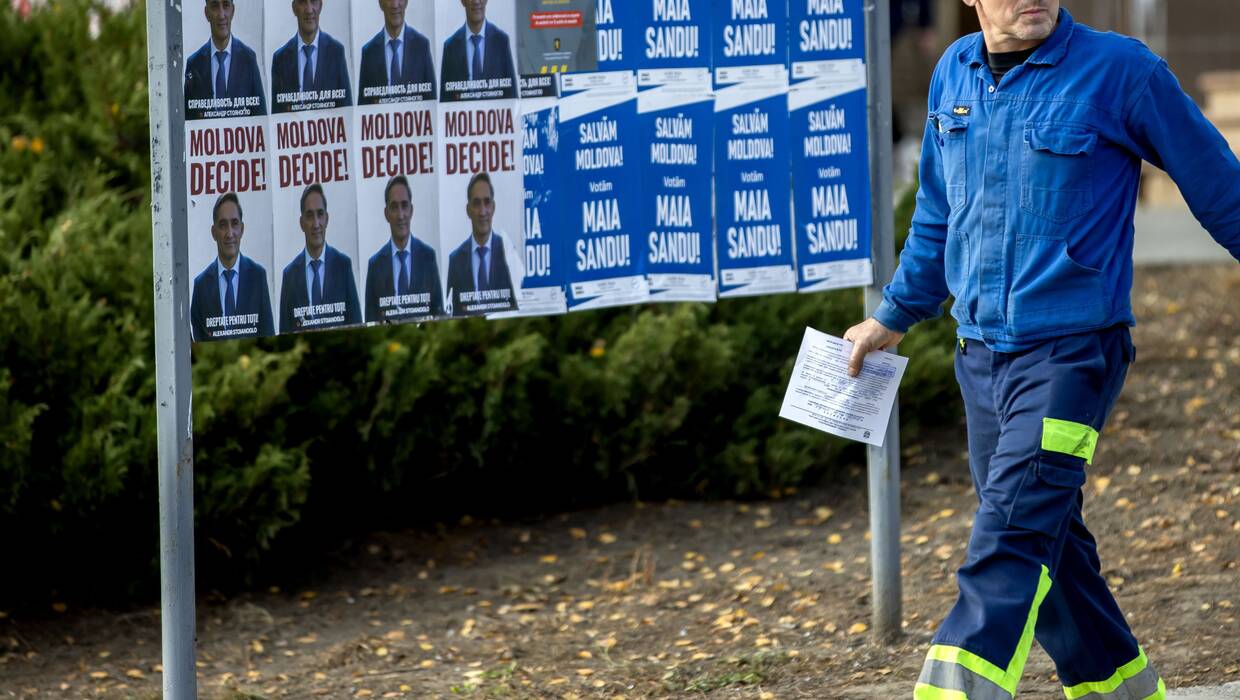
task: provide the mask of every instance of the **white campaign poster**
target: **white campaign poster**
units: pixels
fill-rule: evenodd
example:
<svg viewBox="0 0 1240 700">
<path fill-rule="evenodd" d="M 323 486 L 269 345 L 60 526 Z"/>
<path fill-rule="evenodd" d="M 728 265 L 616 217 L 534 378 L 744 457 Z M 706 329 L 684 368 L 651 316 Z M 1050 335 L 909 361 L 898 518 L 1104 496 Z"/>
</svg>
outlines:
<svg viewBox="0 0 1240 700">
<path fill-rule="evenodd" d="M 366 323 L 422 321 L 444 316 L 438 228 L 439 202 L 435 156 L 437 125 L 437 77 L 434 4 L 425 2 L 411 4 L 401 0 L 356 0 L 352 6 L 354 64 L 358 66 L 357 88 L 358 104 L 354 109 L 355 170 L 361 302 Z"/>
<path fill-rule="evenodd" d="M 211 0 L 183 14 L 183 38 L 189 53 L 185 60 L 186 154 L 189 262 L 192 275 L 190 310 L 191 331 L 196 342 L 273 335 L 273 253 L 268 148 L 263 51 L 263 17 L 257 5 L 238 6 L 221 0 Z"/>
<path fill-rule="evenodd" d="M 437 45 L 440 52 L 440 97 L 436 159 L 438 179 L 440 270 L 443 281 L 445 312 L 455 317 L 518 311 L 518 295 L 524 275 L 524 183 L 517 88 L 512 36 L 516 16 L 514 0 L 463 3 L 459 0 L 436 0 Z"/>
<path fill-rule="evenodd" d="M 355 165 L 352 143 L 352 59 L 349 3 L 338 0 L 295 0 L 290 4 L 274 2 L 265 5 L 265 30 L 269 72 L 272 78 L 270 166 L 276 266 L 277 327 L 280 334 L 360 324 L 362 320 L 357 281 L 359 277 Z"/>
</svg>

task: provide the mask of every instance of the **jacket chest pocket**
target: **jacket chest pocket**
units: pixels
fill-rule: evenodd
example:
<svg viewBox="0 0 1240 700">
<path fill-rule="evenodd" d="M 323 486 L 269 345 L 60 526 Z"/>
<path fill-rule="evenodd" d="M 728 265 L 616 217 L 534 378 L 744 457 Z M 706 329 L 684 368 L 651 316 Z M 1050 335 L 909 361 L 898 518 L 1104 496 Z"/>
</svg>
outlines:
<svg viewBox="0 0 1240 700">
<path fill-rule="evenodd" d="M 967 133 L 969 122 L 950 114 L 932 115 L 937 125 L 938 138 L 941 146 L 944 180 L 948 202 L 951 211 L 957 211 L 965 204 L 967 197 Z"/>
<path fill-rule="evenodd" d="M 1098 141 L 1097 131 L 1088 125 L 1059 122 L 1030 122 L 1024 128 L 1024 145 L 1021 167 L 1021 206 L 1023 210 L 1058 224 L 1062 224 L 1084 215 L 1093 209 L 1092 156 Z"/>
</svg>

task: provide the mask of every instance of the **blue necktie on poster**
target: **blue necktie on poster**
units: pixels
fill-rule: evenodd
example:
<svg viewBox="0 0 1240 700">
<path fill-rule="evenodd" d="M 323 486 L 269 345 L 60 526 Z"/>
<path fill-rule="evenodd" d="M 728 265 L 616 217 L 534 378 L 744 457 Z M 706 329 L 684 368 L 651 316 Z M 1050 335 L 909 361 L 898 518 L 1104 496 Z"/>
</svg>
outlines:
<svg viewBox="0 0 1240 700">
<path fill-rule="evenodd" d="M 306 61 L 302 79 L 302 90 L 309 90 L 313 83 L 313 70 L 312 55 L 314 50 L 314 46 L 303 46 L 302 49 L 305 55 Z"/>
<path fill-rule="evenodd" d="M 475 34 L 470 37 L 473 47 L 473 57 L 471 69 L 471 79 L 477 80 L 482 78 L 483 68 L 482 54 L 480 48 L 482 38 L 480 34 Z"/>
<path fill-rule="evenodd" d="M 226 270 L 224 273 L 226 281 L 226 289 L 224 315 L 227 317 L 236 316 L 236 311 L 235 287 L 232 281 L 237 274 L 235 270 Z"/>
<path fill-rule="evenodd" d="M 477 291 L 484 291 L 490 289 L 487 261 L 487 247 L 480 247 L 477 251 L 479 259 L 477 281 Z"/>
<path fill-rule="evenodd" d="M 226 84 L 225 61 L 227 57 L 227 53 L 222 51 L 217 51 L 216 57 L 218 65 L 217 70 L 215 84 L 215 98 L 221 98 L 226 96 Z"/>
<path fill-rule="evenodd" d="M 409 252 L 402 250 L 397 252 L 397 255 L 400 267 L 400 272 L 397 290 L 397 294 L 402 296 L 410 294 L 410 279 L 408 265 Z"/>
<path fill-rule="evenodd" d="M 399 55 L 400 40 L 394 39 L 388 41 L 391 49 L 392 55 L 390 67 L 390 72 L 389 85 L 395 85 L 400 83 L 400 70 L 398 57 Z"/>
<path fill-rule="evenodd" d="M 311 305 L 316 306 L 323 304 L 323 298 L 321 280 L 319 269 L 322 264 L 321 260 L 311 260 L 312 274 L 312 282 Z"/>
</svg>

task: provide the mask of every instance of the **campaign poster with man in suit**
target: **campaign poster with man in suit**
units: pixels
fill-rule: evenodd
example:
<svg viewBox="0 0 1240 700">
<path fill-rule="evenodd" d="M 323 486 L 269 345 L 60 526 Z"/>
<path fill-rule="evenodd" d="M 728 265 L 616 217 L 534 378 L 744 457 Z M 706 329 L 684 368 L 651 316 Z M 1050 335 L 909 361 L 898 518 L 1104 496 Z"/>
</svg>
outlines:
<svg viewBox="0 0 1240 700">
<path fill-rule="evenodd" d="M 246 233 L 246 212 L 241 199 L 236 193 L 228 192 L 218 197 L 209 212 L 201 212 L 210 216 L 210 240 L 215 248 L 213 256 L 200 231 L 192 226 L 190 253 L 192 269 L 199 269 L 204 257 L 211 256 L 210 261 L 193 280 L 190 310 L 192 337 L 196 342 L 271 336 L 274 332 L 269 272 L 271 250 L 269 229 L 258 228 L 245 246 L 250 255 L 242 253 L 242 243 Z M 246 196 L 246 205 L 251 205 L 250 216 L 265 211 L 266 197 Z M 202 215 L 190 216 L 201 225 Z M 258 254 L 260 261 L 253 259 Z"/>
<path fill-rule="evenodd" d="M 258 58 L 265 53 L 263 5 L 255 0 L 203 0 L 201 15 L 197 5 L 187 6 L 182 16 L 186 102 L 185 143 L 187 215 L 186 232 L 190 268 L 195 277 L 192 283 L 190 325 L 193 339 L 200 342 L 271 335 L 274 331 L 272 321 L 273 258 L 271 179 L 269 163 L 271 133 L 268 127 L 265 64 Z"/>
<path fill-rule="evenodd" d="M 341 0 L 292 0 L 288 7 L 278 0 L 265 5 L 267 47 L 272 49 L 269 71 L 271 78 L 271 110 L 273 114 L 344 107 L 353 105 L 350 63 L 349 4 Z"/>
<path fill-rule="evenodd" d="M 353 45 L 358 48 L 357 104 L 361 106 L 437 99 L 437 74 L 433 48 L 435 7 L 432 3 L 403 0 L 353 0 L 352 5 Z"/>
<path fill-rule="evenodd" d="M 463 237 L 448 256 L 447 287 L 452 315 L 458 317 L 517 311 L 517 290 L 523 274 L 521 259 L 516 251 L 524 249 L 524 241 L 513 241 L 520 237 L 518 229 L 501 229 L 496 226 L 499 210 L 496 186 L 489 174 L 484 171 L 473 174 L 465 186 L 464 210 L 470 226 Z M 448 231 L 442 231 L 444 239 L 453 234 Z M 462 232 L 455 232 L 459 239 Z"/>
<path fill-rule="evenodd" d="M 362 316 L 356 282 L 355 260 L 357 238 L 352 226 L 353 212 L 348 212 L 342 217 L 346 235 L 328 237 L 333 211 L 328 186 L 316 183 L 305 187 L 298 200 L 298 215 L 296 219 L 281 217 L 281 221 L 294 221 L 302 236 L 295 238 L 282 230 L 277 238 L 277 254 L 281 260 L 291 257 L 281 272 L 279 295 L 279 333 L 284 334 L 361 324 Z M 331 190 L 338 192 L 347 188 L 333 183 Z M 297 243 L 301 243 L 300 250 L 289 251 Z"/>
<path fill-rule="evenodd" d="M 501 99 L 515 99 L 518 95 L 518 85 L 513 50 L 514 46 L 510 35 L 516 19 L 515 0 L 435 0 L 437 34 L 440 39 L 441 102 L 450 102 Z"/>
<path fill-rule="evenodd" d="M 197 14 L 195 5 L 186 6 L 183 16 L 183 32 L 184 46 L 199 46 L 185 60 L 184 93 L 187 120 L 212 119 L 259 116 L 267 115 L 263 64 L 258 57 L 263 45 L 263 8 L 260 0 L 204 0 L 202 17 Z"/>
<path fill-rule="evenodd" d="M 522 97 L 537 97 L 556 96 L 557 77 L 558 73 L 594 71 L 598 69 L 598 41 L 595 17 L 597 0 L 517 0 L 518 10 L 517 51 Z"/>
<path fill-rule="evenodd" d="M 385 186 L 360 200 L 363 206 L 359 214 L 359 238 L 364 251 L 374 250 L 366 265 L 364 291 L 365 321 L 370 323 L 421 322 L 444 316 L 443 288 L 438 260 L 434 192 L 415 192 L 408 177 L 398 175 L 387 180 Z"/>
</svg>

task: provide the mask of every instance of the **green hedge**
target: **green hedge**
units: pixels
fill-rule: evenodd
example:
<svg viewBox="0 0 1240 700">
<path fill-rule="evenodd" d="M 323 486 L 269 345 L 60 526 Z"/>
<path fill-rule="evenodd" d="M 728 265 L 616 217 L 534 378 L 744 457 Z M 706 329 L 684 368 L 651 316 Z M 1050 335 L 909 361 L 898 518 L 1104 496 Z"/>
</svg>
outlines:
<svg viewBox="0 0 1240 700">
<path fill-rule="evenodd" d="M 777 418 L 782 393 L 805 325 L 839 333 L 862 316 L 859 290 L 838 293 L 620 309 L 555 318 L 497 322 L 463 321 L 201 346 L 194 348 L 194 427 L 199 570 L 203 587 L 242 585 L 303 560 L 302 553 L 368 530 L 473 516 L 520 516 L 625 498 L 752 497 L 822 479 L 847 462 L 864 459 L 860 448 Z M 0 520 L 5 568 L 23 575 L 0 577 L 0 606 L 58 596 L 150 595 L 156 580 L 157 529 L 148 138 L 143 7 L 115 14 L 85 0 L 54 1 L 24 20 L 0 3 L 0 8 L 0 256 Z M 902 350 L 913 358 L 901 393 L 905 435 L 953 416 L 957 400 L 951 373 L 953 328 L 941 320 L 910 334 Z M 906 195 L 898 219 L 906 229 L 912 199 Z M 91 15 L 98 19 L 98 38 L 90 37 Z"/>
</svg>

